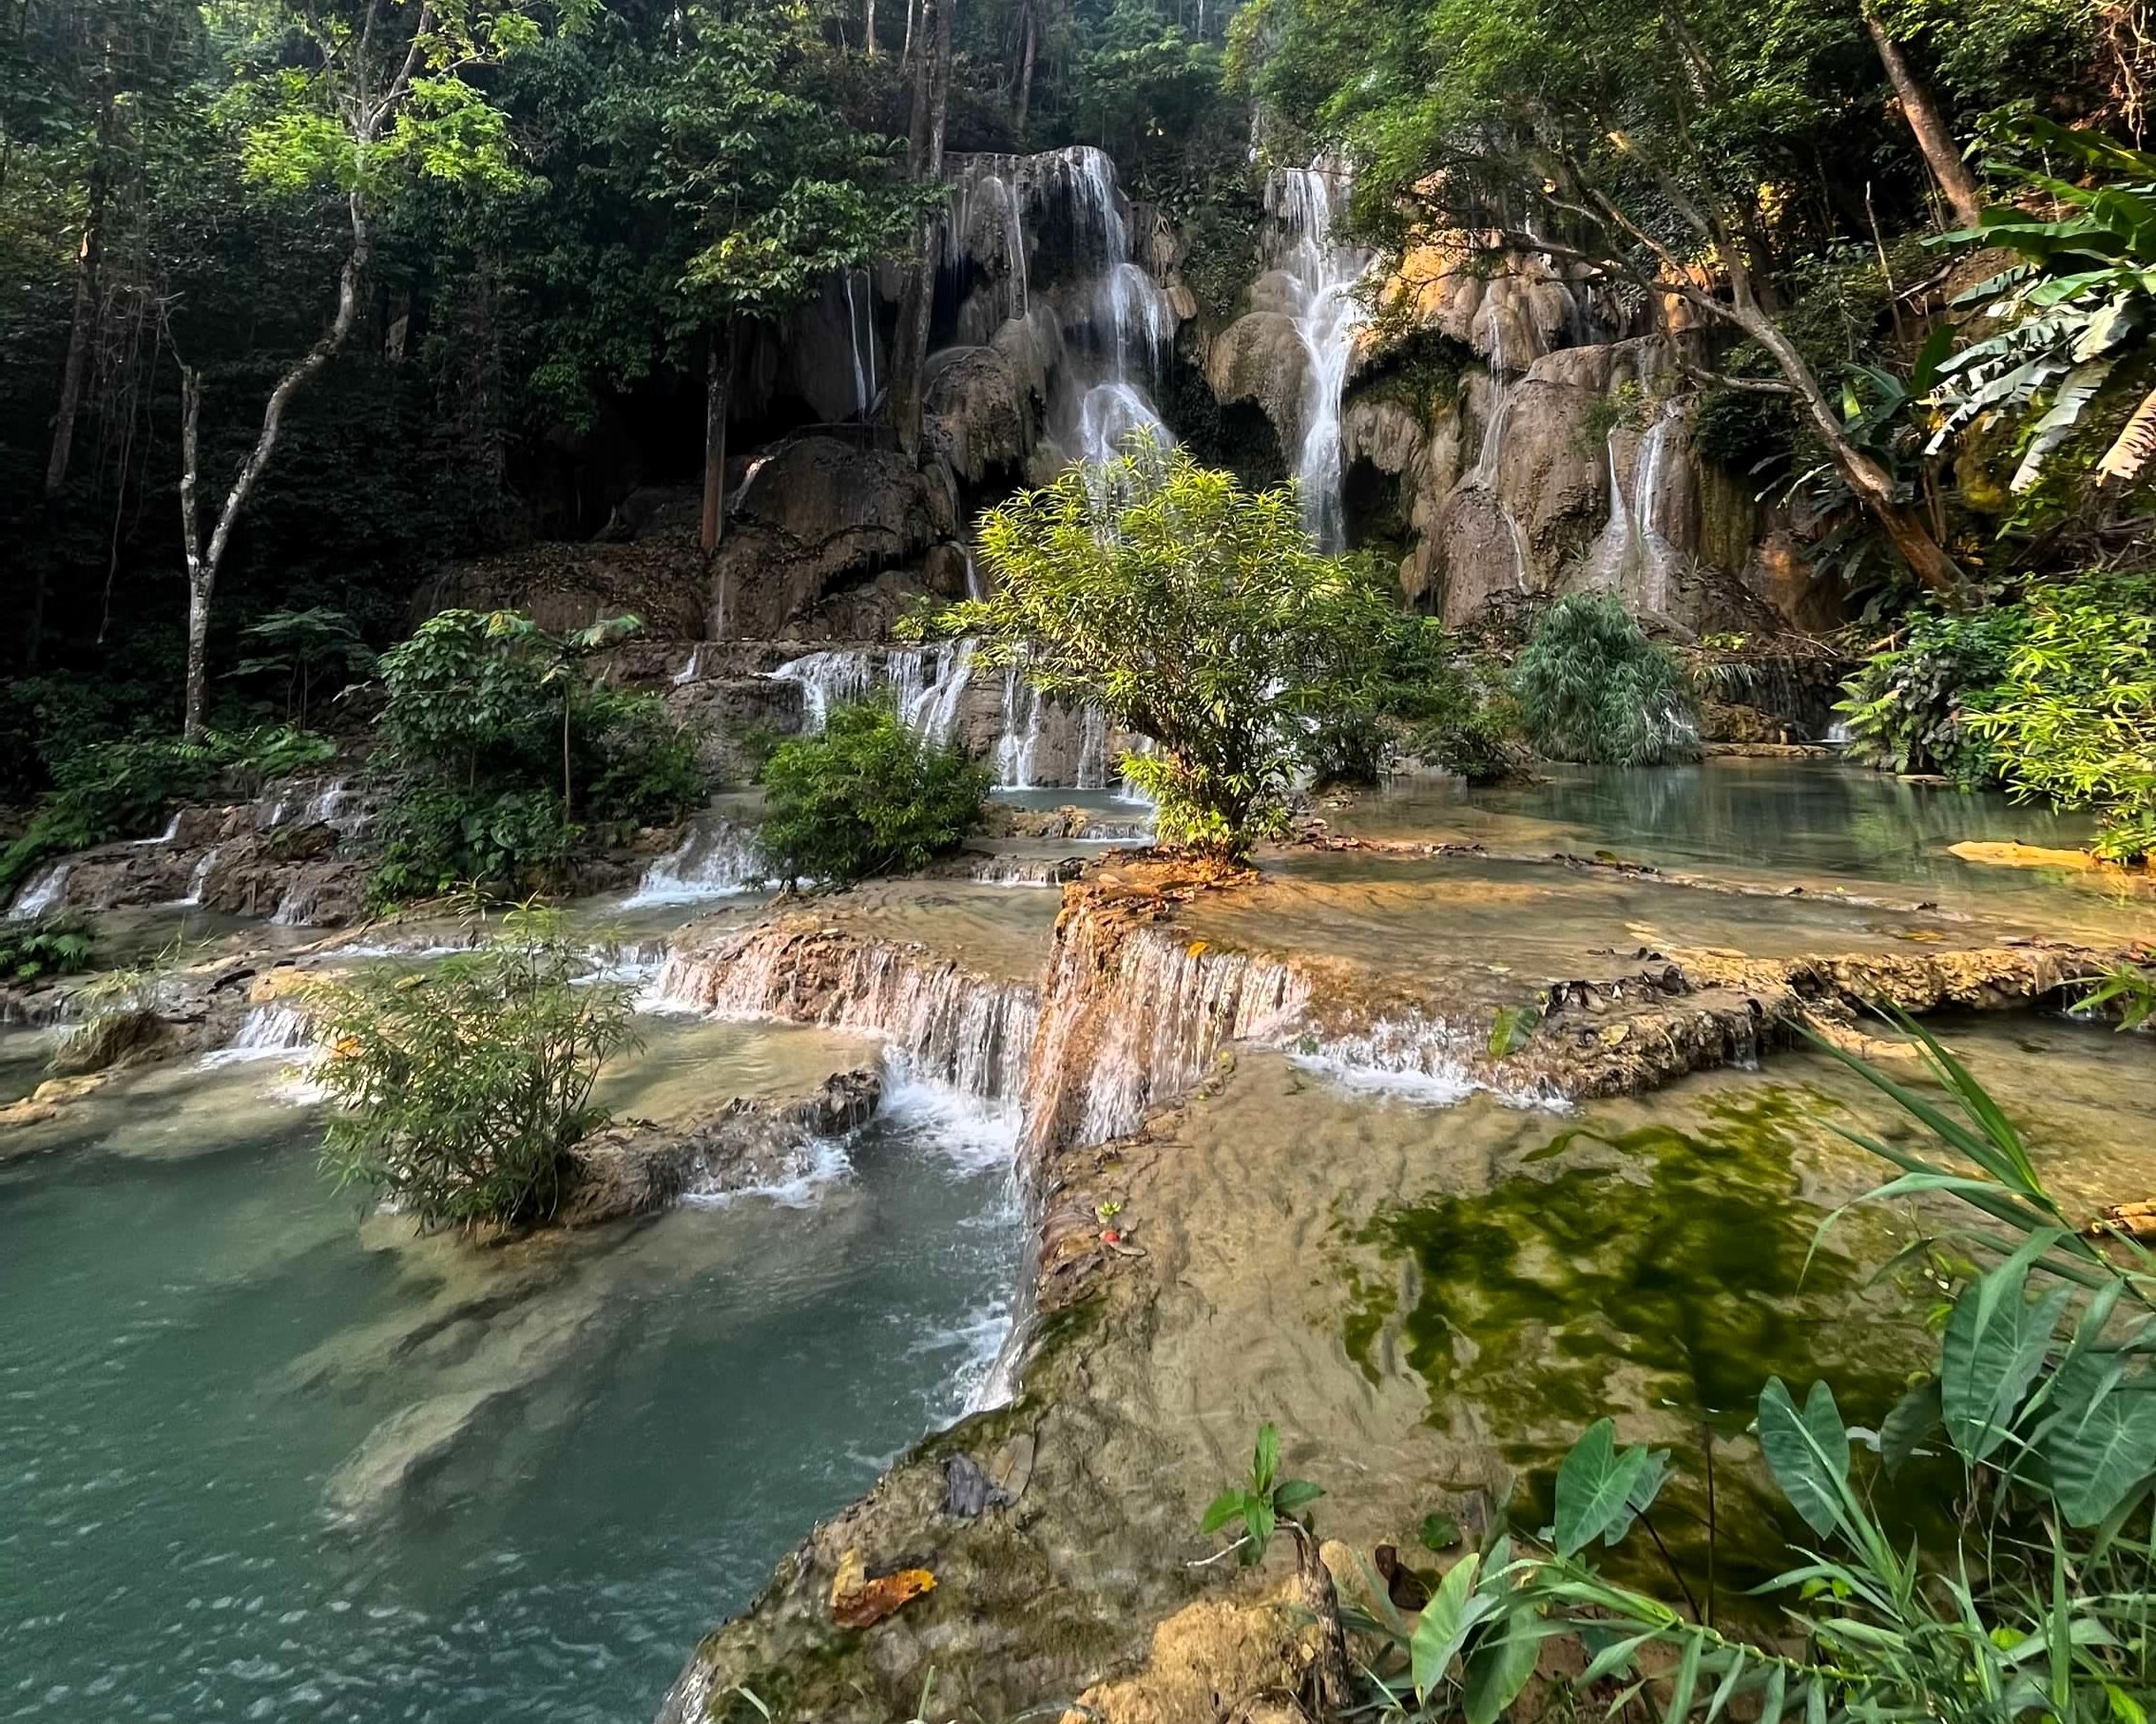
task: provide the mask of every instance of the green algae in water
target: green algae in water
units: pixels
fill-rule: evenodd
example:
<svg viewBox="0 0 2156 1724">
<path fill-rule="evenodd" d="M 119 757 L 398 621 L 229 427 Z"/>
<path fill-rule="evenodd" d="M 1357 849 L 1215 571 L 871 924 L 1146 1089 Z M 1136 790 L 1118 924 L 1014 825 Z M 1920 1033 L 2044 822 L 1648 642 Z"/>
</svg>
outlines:
<svg viewBox="0 0 2156 1724">
<path fill-rule="evenodd" d="M 1782 1538 L 1796 1529 L 1760 1471 L 1746 1429 L 1766 1378 L 1831 1382 L 1849 1423 L 1877 1423 L 1930 1349 L 1919 1323 L 1864 1295 L 1869 1266 L 1847 1252 L 1883 1261 L 1882 1217 L 1859 1211 L 1812 1252 L 1822 1211 L 1803 1196 L 1794 1159 L 1820 1135 L 1813 1117 L 1839 1107 L 1818 1091 L 1769 1085 L 1704 1099 L 1694 1131 L 1660 1122 L 1606 1136 L 1588 1123 L 1564 1129 L 1494 1189 L 1383 1207 L 1354 1235 L 1358 1245 L 1376 1248 L 1386 1274 L 1350 1269 L 1343 1341 L 1353 1360 L 1376 1382 L 1387 1335 L 1428 1389 L 1431 1425 L 1449 1429 L 1463 1407 L 1477 1409 L 1508 1461 L 1524 1472 L 1517 1520 L 1532 1528 L 1548 1522 L 1552 1469 L 1577 1433 L 1607 1411 L 1676 1447 L 1665 1536 L 1687 1569 L 1704 1564 L 1702 1427 L 1717 1432 L 1723 1575 L 1751 1584 L 1780 1567 Z"/>
</svg>

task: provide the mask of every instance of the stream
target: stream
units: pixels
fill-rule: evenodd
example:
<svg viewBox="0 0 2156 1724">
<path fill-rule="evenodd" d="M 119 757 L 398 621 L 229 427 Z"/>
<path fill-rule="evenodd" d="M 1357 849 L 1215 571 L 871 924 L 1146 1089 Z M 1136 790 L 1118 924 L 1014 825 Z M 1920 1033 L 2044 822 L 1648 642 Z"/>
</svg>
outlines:
<svg viewBox="0 0 2156 1724">
<path fill-rule="evenodd" d="M 1525 790 L 1412 780 L 1317 811 L 1349 846 L 1266 852 L 1258 877 L 1182 902 L 1118 958 L 1092 1025 L 1052 994 L 1059 892 L 1011 890 L 991 871 L 877 882 L 791 908 L 736 889 L 731 856 L 747 806 L 721 805 L 632 891 L 575 912 L 629 936 L 647 1046 L 606 1073 L 598 1098 L 620 1117 L 686 1124 L 738 1097 L 784 1100 L 879 1058 L 893 1079 L 877 1119 L 755 1191 L 683 1201 L 653 1217 L 480 1249 L 373 1216 L 317 1177 L 318 1113 L 274 1047 L 130 1070 L 0 1142 L 0 1717 L 94 1724 L 117 1717 L 624 1723 L 652 1716 L 697 1642 L 763 1588 L 775 1561 L 922 1436 L 991 1399 L 1032 1249 L 1012 1166 L 1045 1047 L 1068 1031 L 1068 1137 L 1039 1143 L 1140 1249 L 1108 1270 L 1160 1285 L 1103 1331 L 1078 1381 L 1049 1373 L 1028 1523 L 1066 1568 L 1036 1633 L 1049 1645 L 1114 1597 L 1118 1635 L 1137 1638 L 1193 1585 L 1202 1504 L 1274 1418 L 1299 1471 L 1328 1483 L 1327 1528 L 1374 1542 L 1466 1491 L 1541 1493 L 1569 1436 L 1601 1408 L 1680 1448 L 1704 1420 L 1729 1439 L 1727 1489 L 1766 1504 L 1739 1439 L 1760 1371 L 1834 1375 L 1867 1418 L 1922 1350 L 1905 1297 L 1869 1274 L 1892 1251 L 1891 1217 L 1859 1216 L 1801 1274 L 1819 1216 L 1878 1178 L 1833 1127 L 1899 1128 L 1831 1061 L 1786 1050 L 1678 1077 L 1647 1096 L 1570 1102 L 1473 1075 L 1492 1012 L 1560 978 L 1613 985 L 1658 952 L 1896 962 L 2071 933 L 2093 944 L 2147 936 L 2150 899 L 2063 872 L 1973 865 L 1949 848 L 1970 839 L 2071 845 L 2081 830 L 2045 814 L 1810 762 L 1716 761 L 1650 775 L 1558 769 Z M 2156 1193 L 2149 1041 L 2026 1011 L 1941 1020 L 2078 1212 Z M 957 1638 L 1034 1608 L 995 1596 L 1026 1573 L 911 1525 L 880 1558 L 934 1547 L 939 1590 L 908 1618 Z M 50 1032 L 0 1029 L 0 1101 L 33 1085 Z M 983 1715 L 1063 1689 L 986 1659 L 974 1668 Z M 1203 1079 L 1126 1163 L 1086 1146 Z M 1142 815 L 1106 793 L 1035 792 L 1012 803 Z M 1108 841 L 1046 838 L 984 855 L 1094 856 Z M 1769 1514 L 1741 1565 L 1763 1574 L 1776 1556 Z M 1392 1011 L 1359 1040 L 1322 1016 Z M 217 928 L 231 950 L 285 934 Z M 907 1079 L 936 1071 L 975 1095 Z"/>
<path fill-rule="evenodd" d="M 932 1089 L 907 1088 L 868 1131 L 825 1152 L 791 1189 L 672 1209 L 652 1221 L 483 1254 L 356 1213 L 316 1177 L 314 1113 L 282 1098 L 275 1060 L 142 1072 L 90 1100 L 38 1154 L 0 1162 L 0 1262 L 10 1320 L 0 1328 L 0 1560 L 10 1578 L 0 1639 L 0 1716 L 31 1719 L 625 1720 L 647 1717 L 698 1636 L 744 1602 L 804 1528 L 864 1490 L 894 1453 L 979 1393 L 1009 1323 L 1019 1249 L 1009 1125 Z M 860 1052 L 822 1032 L 654 1019 L 649 1051 L 607 1085 L 617 1110 L 649 1115 L 729 1077 L 736 1091 Z"/>
</svg>

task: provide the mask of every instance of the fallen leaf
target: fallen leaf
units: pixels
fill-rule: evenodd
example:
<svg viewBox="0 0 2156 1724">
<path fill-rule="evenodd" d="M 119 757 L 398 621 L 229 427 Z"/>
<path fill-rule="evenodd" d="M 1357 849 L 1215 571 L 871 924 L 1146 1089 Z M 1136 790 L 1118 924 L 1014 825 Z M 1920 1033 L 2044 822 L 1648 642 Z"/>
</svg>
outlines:
<svg viewBox="0 0 2156 1724">
<path fill-rule="evenodd" d="M 832 1588 L 831 1606 L 834 1622 L 841 1628 L 859 1629 L 877 1623 L 913 1599 L 932 1591 L 936 1583 L 931 1571 L 914 1568 L 868 1579 L 859 1551 L 848 1550 L 841 1559 Z"/>
</svg>

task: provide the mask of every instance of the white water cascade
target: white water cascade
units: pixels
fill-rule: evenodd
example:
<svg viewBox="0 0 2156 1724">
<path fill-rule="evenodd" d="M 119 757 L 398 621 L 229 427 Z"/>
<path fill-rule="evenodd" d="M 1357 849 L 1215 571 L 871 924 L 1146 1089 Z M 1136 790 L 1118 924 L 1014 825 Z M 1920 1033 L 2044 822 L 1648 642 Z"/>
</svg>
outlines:
<svg viewBox="0 0 2156 1724">
<path fill-rule="evenodd" d="M 176 837 L 182 817 L 179 811 L 175 811 L 161 833 L 153 836 L 131 841 L 135 847 L 161 847 L 170 845 Z"/>
<path fill-rule="evenodd" d="M 60 902 L 71 866 L 66 862 L 50 866 L 19 894 L 8 914 L 8 920 L 29 920 L 45 914 Z"/>
<path fill-rule="evenodd" d="M 866 422 L 878 395 L 876 366 L 874 285 L 866 270 L 848 270 L 843 277 L 847 309 L 857 418 Z M 866 292 L 862 298 L 857 298 L 856 275 L 862 277 Z"/>
<path fill-rule="evenodd" d="M 835 707 L 866 698 L 880 685 L 888 686 L 900 718 L 918 734 L 936 743 L 947 743 L 956 735 L 971 677 L 974 642 L 963 639 L 932 646 L 890 649 L 848 648 L 817 651 L 789 661 L 767 674 L 771 679 L 797 682 L 802 690 L 804 730 L 813 735 L 823 731 Z"/>
<path fill-rule="evenodd" d="M 1526 534 L 1511 506 L 1504 500 L 1498 482 L 1504 437 L 1511 412 L 1513 383 L 1507 367 L 1501 316 L 1491 319 L 1492 343 L 1489 363 L 1490 396 L 1483 434 L 1475 465 L 1461 484 L 1481 489 L 1490 496 L 1509 535 L 1513 553 L 1516 591 L 1528 591 L 1528 562 Z"/>
<path fill-rule="evenodd" d="M 1648 613 L 1662 613 L 1667 610 L 1669 577 L 1677 552 L 1657 527 L 1667 484 L 1671 443 L 1682 411 L 1675 401 L 1667 402 L 1637 443 L 1628 493 L 1619 478 L 1614 427 L 1609 435 L 1607 459 L 1610 492 L 1610 519 L 1588 556 L 1594 585 L 1624 589 Z"/>
<path fill-rule="evenodd" d="M 995 780 L 998 788 L 1022 790 L 1033 788 L 1033 776 L 1041 737 L 1044 703 L 1039 694 L 1014 665 L 1004 670 L 1000 734 L 995 759 Z"/>
<path fill-rule="evenodd" d="M 1294 467 L 1305 526 L 1322 551 L 1336 552 L 1345 547 L 1345 515 L 1342 492 L 1342 401 L 1357 335 L 1368 314 L 1353 294 L 1371 259 L 1366 251 L 1336 242 L 1333 236 L 1338 196 L 1346 190 L 1345 177 L 1320 164 L 1279 171 L 1268 184 L 1269 212 L 1282 224 L 1286 243 L 1278 264 L 1296 283 L 1293 322 L 1309 359 Z"/>
<path fill-rule="evenodd" d="M 202 853 L 192 871 L 185 894 L 170 902 L 169 908 L 188 909 L 200 907 L 207 879 L 219 857 L 221 848 L 213 846 Z"/>
<path fill-rule="evenodd" d="M 760 882 L 761 863 L 752 833 L 722 814 L 711 813 L 693 818 L 678 847 L 650 863 L 635 891 L 624 901 L 623 909 L 696 902 L 750 891 Z"/>
</svg>

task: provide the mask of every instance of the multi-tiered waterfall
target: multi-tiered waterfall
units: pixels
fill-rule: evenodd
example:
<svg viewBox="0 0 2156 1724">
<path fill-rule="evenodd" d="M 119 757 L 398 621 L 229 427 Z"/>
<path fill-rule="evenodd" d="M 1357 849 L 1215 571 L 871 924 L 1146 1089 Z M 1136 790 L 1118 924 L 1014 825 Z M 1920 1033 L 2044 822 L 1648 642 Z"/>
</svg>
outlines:
<svg viewBox="0 0 2156 1724">
<path fill-rule="evenodd" d="M 1309 168 L 1280 170 L 1268 183 L 1268 209 L 1281 229 L 1278 266 L 1294 284 L 1291 318 L 1308 356 L 1306 378 L 1292 458 L 1305 526 L 1322 551 L 1344 549 L 1346 535 L 1342 483 L 1342 403 L 1357 334 L 1368 314 L 1354 293 L 1370 263 L 1370 253 L 1335 239 L 1336 211 L 1347 189 L 1346 175 L 1320 163 Z"/>
</svg>

